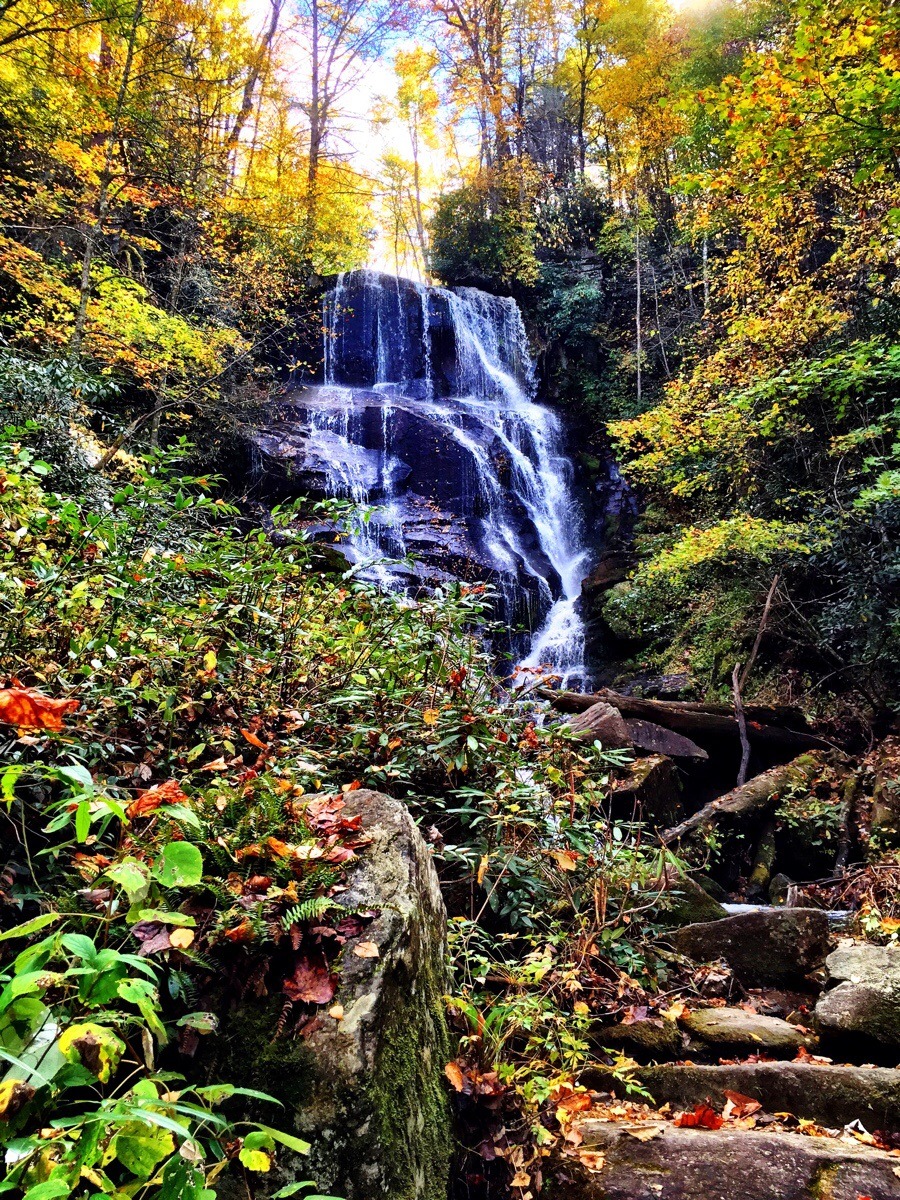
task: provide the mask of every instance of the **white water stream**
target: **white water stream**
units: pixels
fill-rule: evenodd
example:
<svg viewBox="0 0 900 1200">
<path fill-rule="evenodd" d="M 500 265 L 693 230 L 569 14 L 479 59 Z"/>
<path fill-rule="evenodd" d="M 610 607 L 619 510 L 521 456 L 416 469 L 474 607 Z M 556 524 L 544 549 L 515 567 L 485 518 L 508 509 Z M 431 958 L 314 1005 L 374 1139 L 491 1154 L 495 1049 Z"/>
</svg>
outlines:
<svg viewBox="0 0 900 1200">
<path fill-rule="evenodd" d="M 477 516 L 481 547 L 501 576 L 504 591 L 527 575 L 539 600 L 530 648 L 519 665 L 536 671 L 545 665 L 564 682 L 584 676 L 584 626 L 575 606 L 588 565 L 581 509 L 573 488 L 573 467 L 565 452 L 563 430 L 557 414 L 535 400 L 534 368 L 519 310 L 513 300 L 468 288 L 449 291 L 366 271 L 343 275 L 324 299 L 325 383 L 307 409 L 309 433 L 328 466 L 330 492 L 379 508 L 377 515 L 354 537 L 353 554 L 387 586 L 392 577 L 385 555 L 400 558 L 408 551 L 404 528 L 404 478 L 409 469 L 394 451 L 395 425 L 405 411 L 428 425 L 459 448 L 470 465 L 467 504 Z M 380 406 L 380 434 L 373 435 L 371 410 Z M 366 387 L 360 387 L 354 376 L 367 369 Z"/>
</svg>

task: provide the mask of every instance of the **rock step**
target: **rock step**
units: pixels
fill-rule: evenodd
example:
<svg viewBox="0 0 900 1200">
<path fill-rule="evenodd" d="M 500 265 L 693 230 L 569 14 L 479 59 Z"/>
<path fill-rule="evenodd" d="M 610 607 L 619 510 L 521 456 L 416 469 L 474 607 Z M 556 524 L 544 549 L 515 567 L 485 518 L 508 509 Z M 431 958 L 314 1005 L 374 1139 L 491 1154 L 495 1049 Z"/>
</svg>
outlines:
<svg viewBox="0 0 900 1200">
<path fill-rule="evenodd" d="M 744 912 L 718 920 L 685 926 L 668 936 L 677 951 L 698 962 L 706 962 L 722 958 L 728 963 L 738 980 L 746 986 L 784 985 L 799 981 L 822 965 L 831 946 L 827 914 L 823 910 L 792 908 Z"/>
<path fill-rule="evenodd" d="M 723 1065 L 669 1064 L 638 1068 L 633 1073 L 635 1079 L 648 1089 L 657 1105 L 668 1103 L 675 1109 L 690 1109 L 707 1100 L 719 1110 L 725 1105 L 725 1091 L 736 1092 L 759 1101 L 767 1113 L 788 1112 L 831 1128 L 840 1128 L 858 1119 L 869 1132 L 876 1130 L 900 1132 L 900 1069 L 825 1065 L 790 1062 L 761 1062 Z M 621 1096 L 625 1095 L 625 1086 L 609 1072 L 599 1069 L 588 1069 L 579 1081 L 598 1091 L 612 1091 Z M 900 1177 L 896 1194 L 900 1196 Z"/>
<path fill-rule="evenodd" d="M 576 1125 L 583 1138 L 577 1154 L 556 1159 L 547 1173 L 547 1200 L 826 1200 L 896 1200 L 900 1195 L 900 1159 L 886 1152 L 844 1140 L 832 1140 L 787 1133 L 681 1129 L 669 1124 L 630 1127 L 650 1140 L 638 1140 L 626 1125 L 587 1118 Z"/>
</svg>

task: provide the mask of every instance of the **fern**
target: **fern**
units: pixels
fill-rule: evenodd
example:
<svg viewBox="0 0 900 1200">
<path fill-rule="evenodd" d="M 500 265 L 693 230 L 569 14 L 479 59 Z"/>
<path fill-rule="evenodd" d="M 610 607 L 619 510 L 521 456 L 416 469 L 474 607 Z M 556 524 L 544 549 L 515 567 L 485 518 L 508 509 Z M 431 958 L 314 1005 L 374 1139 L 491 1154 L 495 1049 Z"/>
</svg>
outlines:
<svg viewBox="0 0 900 1200">
<path fill-rule="evenodd" d="M 310 898 L 288 910 L 282 917 L 282 926 L 285 932 L 289 932 L 294 924 L 300 925 L 322 917 L 328 909 L 339 906 L 331 898 L 319 896 Z"/>
</svg>

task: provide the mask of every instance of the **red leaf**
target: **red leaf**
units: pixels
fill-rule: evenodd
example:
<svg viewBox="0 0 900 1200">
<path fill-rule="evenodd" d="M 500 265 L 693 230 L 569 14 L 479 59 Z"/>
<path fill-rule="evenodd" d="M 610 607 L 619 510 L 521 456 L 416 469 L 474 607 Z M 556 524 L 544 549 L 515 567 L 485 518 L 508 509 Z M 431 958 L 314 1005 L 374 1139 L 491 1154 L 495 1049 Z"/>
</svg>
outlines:
<svg viewBox="0 0 900 1200">
<path fill-rule="evenodd" d="M 0 722 L 23 728 L 39 728 L 62 732 L 64 716 L 80 708 L 80 701 L 73 699 L 55 699 L 46 696 L 35 689 L 16 687 L 0 690 Z"/>
<path fill-rule="evenodd" d="M 723 1124 L 723 1118 L 718 1114 L 705 1102 L 697 1105 L 693 1112 L 681 1112 L 676 1115 L 673 1122 L 676 1127 L 699 1128 L 705 1128 L 711 1130 L 718 1130 Z"/>
<path fill-rule="evenodd" d="M 127 815 L 131 818 L 144 816 L 165 804 L 173 804 L 186 802 L 188 798 L 177 781 L 171 779 L 154 786 L 141 793 L 138 798 L 127 808 Z"/>
<path fill-rule="evenodd" d="M 309 955 L 298 955 L 291 976 L 284 981 L 283 988 L 284 993 L 291 1001 L 319 1004 L 330 1003 L 335 994 L 337 986 L 337 976 L 331 973 L 324 955 L 320 952 L 314 952 Z"/>
</svg>

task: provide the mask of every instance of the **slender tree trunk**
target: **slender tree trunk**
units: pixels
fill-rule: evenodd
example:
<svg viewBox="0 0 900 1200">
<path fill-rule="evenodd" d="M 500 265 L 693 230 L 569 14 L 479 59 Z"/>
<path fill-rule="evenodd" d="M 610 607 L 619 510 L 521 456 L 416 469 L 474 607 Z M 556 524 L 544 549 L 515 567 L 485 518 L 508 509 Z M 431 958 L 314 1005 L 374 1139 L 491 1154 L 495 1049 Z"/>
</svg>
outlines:
<svg viewBox="0 0 900 1200">
<path fill-rule="evenodd" d="M 310 138 L 307 177 L 307 210 L 305 222 L 306 227 L 304 240 L 307 253 L 311 250 L 317 222 L 317 194 L 319 165 L 322 146 L 322 107 L 320 71 L 319 0 L 311 0 L 311 99 L 309 116 L 310 124 Z"/>
<path fill-rule="evenodd" d="M 83 344 L 91 282 L 91 273 L 96 246 L 101 236 L 109 204 L 109 191 L 113 175 L 112 165 L 115 148 L 119 138 L 122 117 L 130 83 L 137 35 L 143 16 L 143 0 L 136 0 L 132 23 L 129 31 L 125 62 L 118 92 L 112 127 L 109 134 L 97 199 L 95 222 L 87 231 L 83 257 L 79 293 L 79 302 L 69 348 L 69 359 L 73 362 L 79 358 Z"/>
<path fill-rule="evenodd" d="M 261 75 L 271 52 L 272 44 L 276 35 L 284 0 L 271 0 L 271 8 L 269 24 L 255 55 L 243 90 L 241 106 L 227 140 L 226 149 L 232 161 L 231 168 L 233 175 L 236 165 L 236 151 L 245 126 L 253 110 L 254 95 Z"/>
<path fill-rule="evenodd" d="M 635 310 L 637 374 L 636 379 L 637 401 L 640 406 L 642 396 L 642 316 L 641 307 L 642 301 L 641 270 L 640 216 L 639 205 L 636 200 L 635 251 L 636 283 L 636 306 Z"/>
</svg>

